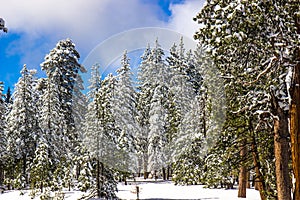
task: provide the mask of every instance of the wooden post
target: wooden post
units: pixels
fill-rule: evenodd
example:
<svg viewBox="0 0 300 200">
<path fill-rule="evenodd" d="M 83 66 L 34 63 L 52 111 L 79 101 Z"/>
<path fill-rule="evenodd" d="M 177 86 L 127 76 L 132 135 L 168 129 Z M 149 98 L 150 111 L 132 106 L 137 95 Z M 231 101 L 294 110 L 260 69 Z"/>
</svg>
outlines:
<svg viewBox="0 0 300 200">
<path fill-rule="evenodd" d="M 139 192 L 139 186 L 136 186 L 136 188 L 137 200 L 139 200 L 139 194 L 140 190 Z"/>
</svg>

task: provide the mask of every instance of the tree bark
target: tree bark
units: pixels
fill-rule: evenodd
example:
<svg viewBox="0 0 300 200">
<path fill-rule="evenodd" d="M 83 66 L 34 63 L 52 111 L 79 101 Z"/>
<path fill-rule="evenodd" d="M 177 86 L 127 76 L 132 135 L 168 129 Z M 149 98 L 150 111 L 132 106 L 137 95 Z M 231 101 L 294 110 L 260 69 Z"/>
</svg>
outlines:
<svg viewBox="0 0 300 200">
<path fill-rule="evenodd" d="M 26 155 L 23 155 L 23 160 L 22 158 L 23 164 L 22 162 L 23 165 L 22 170 L 23 176 L 25 179 L 26 186 L 28 184 L 28 180 L 26 171 L 27 167 L 27 160 Z"/>
<path fill-rule="evenodd" d="M 0 186 L 2 186 L 4 179 L 4 167 L 1 162 L 0 167 Z"/>
<path fill-rule="evenodd" d="M 241 166 L 240 167 L 239 180 L 239 184 L 238 197 L 241 198 L 246 198 L 246 194 L 247 178 L 247 169 L 245 165 L 244 164 Z M 241 147 L 240 154 L 241 158 L 244 159 L 247 153 L 247 147 L 248 146 L 244 145 Z"/>
<path fill-rule="evenodd" d="M 289 143 L 287 138 L 281 138 L 279 133 L 281 129 L 279 120 L 275 120 L 274 126 L 274 130 L 275 134 L 274 140 L 275 146 L 274 144 L 275 152 L 275 158 L 276 178 L 277 182 L 278 200 L 290 200 L 291 198 L 290 182 L 289 171 L 288 163 L 289 159 Z M 285 126 L 287 127 L 287 121 L 286 124 Z"/>
<path fill-rule="evenodd" d="M 248 171 L 247 174 L 247 186 L 245 187 L 250 188 L 251 188 L 250 175 L 250 171 Z"/>
<path fill-rule="evenodd" d="M 96 176 L 97 181 L 96 179 L 97 185 L 97 195 L 99 199 L 101 196 L 101 191 L 100 176 L 100 162 L 98 158 L 97 160 L 97 178 Z"/>
<path fill-rule="evenodd" d="M 291 144 L 292 160 L 293 172 L 295 180 L 294 192 L 293 197 L 294 200 L 300 200 L 300 160 L 299 154 L 300 150 L 300 119 L 299 121 L 300 113 L 300 78 L 300 47 L 298 47 L 295 51 L 295 60 L 297 64 L 294 68 L 294 69 L 290 91 L 291 99 L 292 99 L 290 107 L 290 128 Z M 295 25 L 297 29 L 297 33 L 300 34 L 300 19 L 299 15 L 294 15 Z"/>
<path fill-rule="evenodd" d="M 147 179 L 148 177 L 147 167 L 148 165 L 148 156 L 146 152 L 143 152 L 143 167 L 144 175 L 144 179 Z"/>
<path fill-rule="evenodd" d="M 265 195 L 266 188 L 264 178 L 261 173 L 260 168 L 261 170 L 261 166 L 260 164 L 258 152 L 256 142 L 255 136 L 253 136 L 252 147 L 253 165 L 254 163 L 255 169 L 255 180 L 254 178 L 255 184 L 255 189 L 258 190 L 259 190 L 260 194 L 261 200 L 265 200 L 267 199 Z"/>
<path fill-rule="evenodd" d="M 288 164 L 290 156 L 289 151 L 289 140 L 288 117 L 288 112 L 284 110 L 279 106 L 278 101 L 274 94 L 271 94 L 272 100 L 273 112 L 275 113 L 274 122 L 274 140 L 275 166 L 276 178 L 278 197 L 277 195 L 278 200 L 291 200 L 291 190 L 290 183 L 289 168 Z"/>
<path fill-rule="evenodd" d="M 163 180 L 167 180 L 166 175 L 166 168 L 164 167 L 162 167 L 162 170 Z"/>
<path fill-rule="evenodd" d="M 167 180 L 169 180 L 170 174 L 170 165 L 168 163 L 167 170 L 167 176 L 166 174 Z"/>
<path fill-rule="evenodd" d="M 300 155 L 299 157 L 300 149 L 300 64 L 298 61 L 298 63 L 294 68 L 293 78 L 292 85 L 290 93 L 292 99 L 290 107 L 290 126 L 291 148 L 291 152 L 293 171 L 295 180 L 294 196 L 294 200 L 300 200 Z M 297 52 L 297 59 L 300 60 L 300 51 L 299 49 L 295 52 Z"/>
<path fill-rule="evenodd" d="M 238 197 L 241 198 L 246 198 L 247 178 L 247 168 L 245 166 L 241 166 L 240 168 L 239 179 L 239 184 Z"/>
</svg>

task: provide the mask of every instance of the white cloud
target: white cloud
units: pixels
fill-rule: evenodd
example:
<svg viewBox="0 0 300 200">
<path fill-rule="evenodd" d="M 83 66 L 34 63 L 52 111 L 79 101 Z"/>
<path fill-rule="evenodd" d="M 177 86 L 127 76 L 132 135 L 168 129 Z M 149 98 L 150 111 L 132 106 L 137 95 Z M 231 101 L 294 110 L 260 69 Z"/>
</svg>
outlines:
<svg viewBox="0 0 300 200">
<path fill-rule="evenodd" d="M 203 5 L 204 1 L 205 0 L 187 0 L 182 4 L 171 4 L 169 9 L 170 9 L 172 14 L 168 24 L 168 28 L 175 30 L 188 37 L 193 38 L 193 36 L 197 30 L 198 30 L 199 26 L 193 19 L 201 9 Z"/>
<path fill-rule="evenodd" d="M 18 33 L 22 36 L 9 47 L 8 52 L 12 53 L 15 52 L 23 57 L 23 62 L 28 62 L 29 57 L 34 57 L 41 56 L 42 60 L 45 53 L 33 51 L 35 54 L 30 51 L 38 48 L 42 51 L 53 48 L 57 41 L 69 37 L 74 41 L 78 48 L 81 54 L 85 55 L 95 46 L 110 36 L 129 29 L 146 26 L 164 26 L 164 22 L 160 20 L 156 13 L 163 13 L 158 6 L 150 3 L 145 4 L 138 0 L 69 0 L 65 1 L 57 0 L 28 0 L 24 1 L 18 0 L 0 0 L 0 15 L 6 20 L 6 24 L 9 29 L 9 34 Z"/>
<path fill-rule="evenodd" d="M 7 47 L 7 53 L 12 55 L 16 54 L 22 57 L 20 67 L 25 63 L 30 67 L 38 67 L 38 64 L 42 62 L 45 55 L 49 50 L 53 48 L 58 40 L 66 38 L 71 38 L 75 43 L 82 57 L 81 62 L 94 47 L 106 39 L 115 34 L 135 28 L 152 27 L 157 27 L 168 28 L 190 37 L 192 37 L 198 26 L 192 19 L 200 9 L 202 5 L 201 1 L 197 0 L 188 0 L 181 4 L 171 4 L 170 8 L 172 15 L 167 23 L 161 19 L 166 19 L 162 10 L 154 1 L 128 0 L 44 0 L 0 0 L 0 15 L 6 20 L 6 24 L 9 29 L 9 35 L 14 33 L 21 34 L 19 38 Z M 131 40 L 137 40 L 134 36 Z"/>
</svg>

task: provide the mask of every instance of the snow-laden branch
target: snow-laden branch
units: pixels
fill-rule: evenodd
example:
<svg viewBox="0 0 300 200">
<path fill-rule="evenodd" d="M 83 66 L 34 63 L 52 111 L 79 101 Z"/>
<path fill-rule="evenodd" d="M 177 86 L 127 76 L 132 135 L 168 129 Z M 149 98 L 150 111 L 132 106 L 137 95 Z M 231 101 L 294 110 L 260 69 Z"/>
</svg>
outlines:
<svg viewBox="0 0 300 200">
<path fill-rule="evenodd" d="M 233 114 L 239 114 L 245 112 L 243 111 L 247 111 L 250 110 L 250 106 L 246 106 L 236 111 L 232 111 Z"/>
<path fill-rule="evenodd" d="M 265 64 L 269 63 L 266 69 L 265 69 L 259 74 L 255 80 L 247 83 L 244 84 L 246 85 L 250 85 L 255 83 L 263 76 L 268 72 L 269 72 L 269 71 L 272 67 L 273 61 L 278 59 L 276 58 L 278 57 L 274 56 L 272 57 L 262 64 L 262 66 L 267 65 Z"/>
</svg>

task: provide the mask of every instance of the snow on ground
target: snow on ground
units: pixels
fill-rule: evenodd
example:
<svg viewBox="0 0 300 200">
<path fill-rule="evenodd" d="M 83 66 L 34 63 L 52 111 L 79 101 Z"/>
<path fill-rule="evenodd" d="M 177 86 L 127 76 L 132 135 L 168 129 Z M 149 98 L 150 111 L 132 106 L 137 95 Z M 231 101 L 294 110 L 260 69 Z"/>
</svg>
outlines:
<svg viewBox="0 0 300 200">
<path fill-rule="evenodd" d="M 175 186 L 172 182 L 168 182 L 140 182 L 139 184 L 133 183 L 129 183 L 128 185 L 124 185 L 124 183 L 119 183 L 117 196 L 121 199 L 137 199 L 136 186 L 138 186 L 140 191 L 139 198 L 142 199 L 180 199 L 185 200 L 183 199 L 213 200 L 260 200 L 259 192 L 253 189 L 247 189 L 247 198 L 237 198 L 238 189 L 229 190 L 221 189 L 207 189 L 200 185 L 192 186 Z M 29 195 L 29 191 L 24 191 L 24 195 L 20 195 L 20 191 L 6 191 L 2 194 L 0 194 L 0 200 L 31 200 L 31 197 Z M 65 200 L 76 200 L 80 198 L 84 193 L 76 191 L 65 191 Z M 39 200 L 38 196 L 35 200 Z"/>
<path fill-rule="evenodd" d="M 242 199 L 249 200 L 260 200 L 259 192 L 253 189 L 247 189 L 247 198 L 237 198 L 238 190 L 236 189 L 229 190 L 221 189 L 207 189 L 200 185 L 186 186 L 176 186 L 171 182 L 161 182 L 157 183 L 144 183 L 138 184 L 140 192 L 139 197 L 141 199 L 189 199 L 208 200 L 206 199 L 215 200 L 244 200 Z M 136 192 L 135 194 L 136 189 L 136 185 L 129 185 L 119 184 L 118 187 L 119 191 L 117 194 L 118 197 L 122 199 L 136 199 L 137 197 Z"/>
<path fill-rule="evenodd" d="M 37 196 L 36 198 L 31 198 L 30 193 L 31 192 L 27 190 L 23 191 L 22 190 L 23 194 L 24 195 L 20 195 L 21 191 L 15 191 L 17 190 L 12 191 L 6 191 L 2 194 L 0 194 L 0 200 L 39 200 L 41 199 Z M 78 191 L 64 191 L 65 195 L 65 199 L 68 200 L 77 200 L 83 196 L 83 195 L 87 195 L 85 193 Z"/>
</svg>

